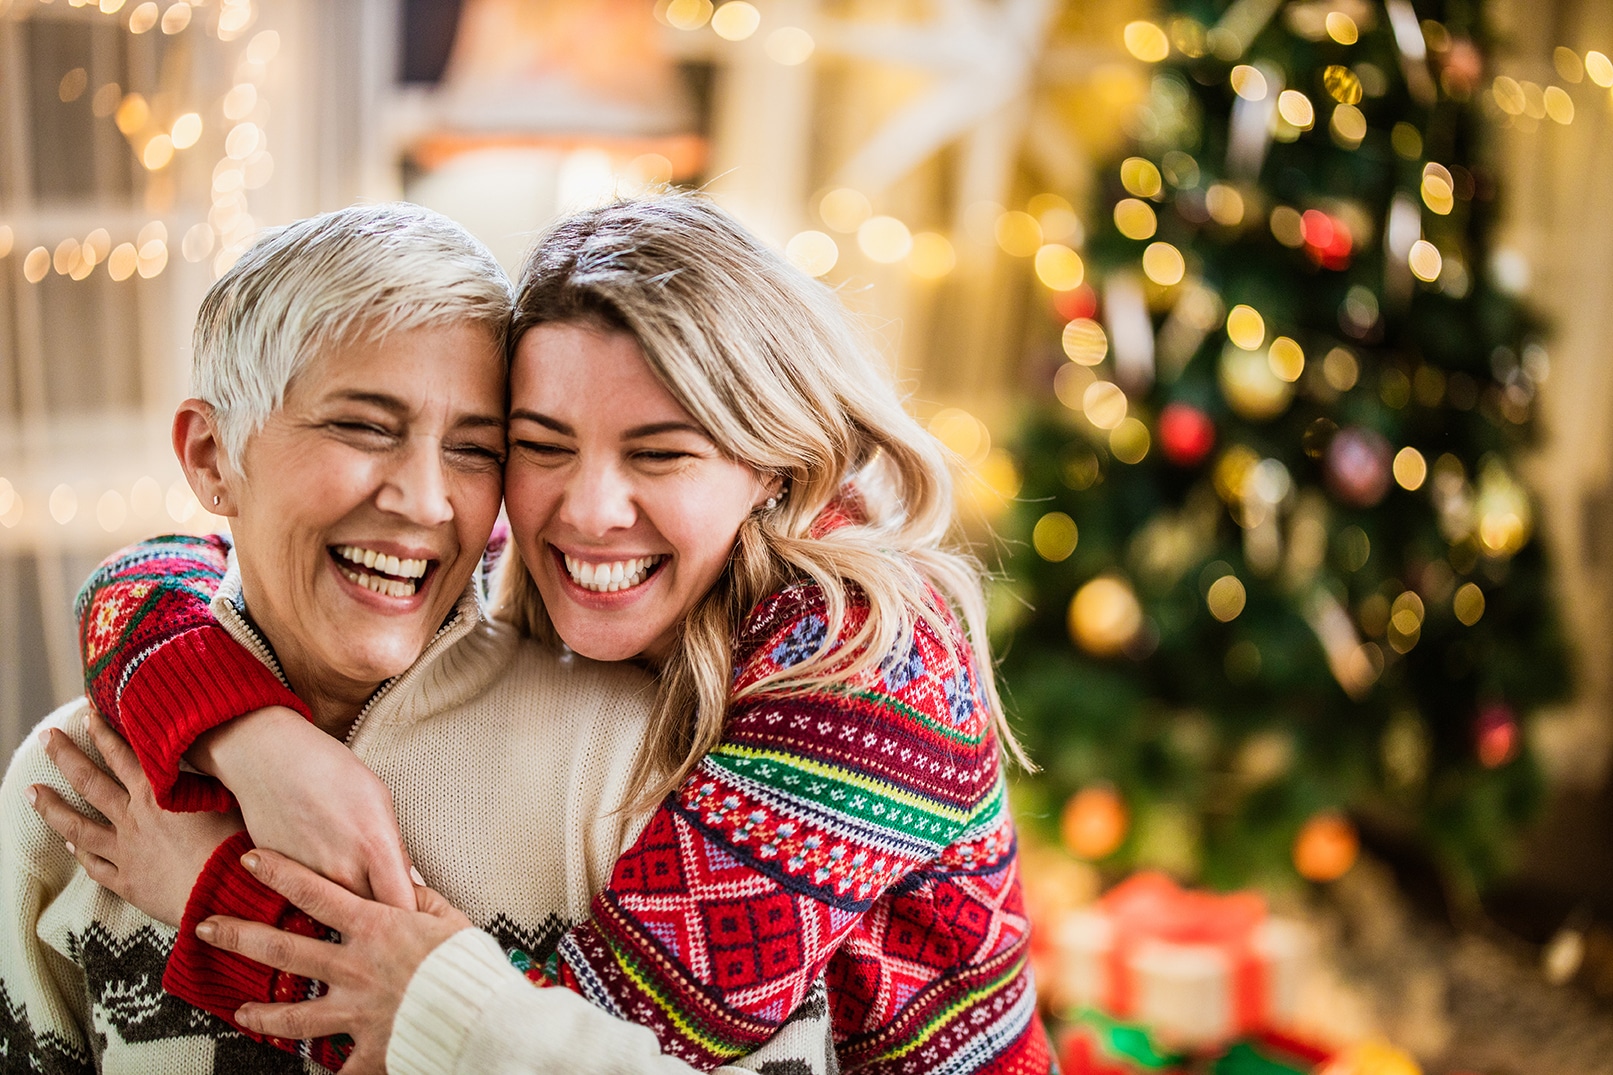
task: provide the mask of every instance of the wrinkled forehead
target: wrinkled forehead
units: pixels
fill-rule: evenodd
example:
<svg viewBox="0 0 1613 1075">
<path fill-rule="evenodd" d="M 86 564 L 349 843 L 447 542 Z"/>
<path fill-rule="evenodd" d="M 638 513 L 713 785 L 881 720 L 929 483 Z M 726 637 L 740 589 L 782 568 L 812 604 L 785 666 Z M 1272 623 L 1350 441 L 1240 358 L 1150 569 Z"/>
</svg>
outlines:
<svg viewBox="0 0 1613 1075">
<path fill-rule="evenodd" d="M 506 405 L 507 361 L 499 328 L 473 318 L 448 318 L 417 325 L 363 325 L 311 348 L 285 390 L 280 409 L 303 407 L 323 401 L 347 399 L 376 402 L 402 415 L 422 415 L 430 411 L 503 420 Z"/>
</svg>

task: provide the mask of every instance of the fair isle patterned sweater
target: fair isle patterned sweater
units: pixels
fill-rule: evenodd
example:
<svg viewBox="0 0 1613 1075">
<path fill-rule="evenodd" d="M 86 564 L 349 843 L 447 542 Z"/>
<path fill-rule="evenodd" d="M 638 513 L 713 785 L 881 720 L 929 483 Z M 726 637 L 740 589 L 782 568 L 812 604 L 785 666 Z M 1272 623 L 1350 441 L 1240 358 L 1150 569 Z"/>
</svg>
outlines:
<svg viewBox="0 0 1613 1075">
<path fill-rule="evenodd" d="M 666 1053 L 706 1070 L 754 1049 L 789 1019 L 820 974 L 827 977 L 830 1016 L 840 1062 L 846 1071 L 890 1073 L 1047 1072 L 1053 1062 L 1035 1006 L 1013 824 L 1008 814 L 999 748 L 961 630 L 949 615 L 950 640 L 919 625 L 909 647 L 857 681 L 804 694 L 747 696 L 732 706 L 721 742 L 658 810 L 615 866 L 588 919 L 568 930 L 541 969 L 515 957 L 538 986 L 564 986 L 612 1013 L 653 1029 Z M 199 584 L 166 590 L 166 607 L 150 609 L 139 631 L 90 666 L 91 695 L 128 737 L 160 791 L 177 805 L 214 803 L 220 792 L 201 781 L 180 793 L 179 758 L 198 734 L 231 717 L 268 704 L 301 706 L 261 663 L 223 656 L 231 678 L 199 690 L 164 667 L 167 646 L 212 657 L 229 648 L 207 613 L 205 565 L 174 565 Z M 801 583 L 765 599 L 747 619 L 734 645 L 736 690 L 816 653 L 826 636 L 825 600 L 817 588 Z M 181 944 L 167 980 L 216 994 L 239 977 L 213 971 L 213 950 Z M 121 585 L 115 565 L 90 581 L 80 607 L 85 625 L 95 622 Z M 296 993 L 281 982 L 272 991 L 231 997 L 240 1003 Z M 849 637 L 866 611 L 853 604 L 843 631 Z M 283 920 L 284 907 L 269 904 L 253 917 Z"/>
</svg>

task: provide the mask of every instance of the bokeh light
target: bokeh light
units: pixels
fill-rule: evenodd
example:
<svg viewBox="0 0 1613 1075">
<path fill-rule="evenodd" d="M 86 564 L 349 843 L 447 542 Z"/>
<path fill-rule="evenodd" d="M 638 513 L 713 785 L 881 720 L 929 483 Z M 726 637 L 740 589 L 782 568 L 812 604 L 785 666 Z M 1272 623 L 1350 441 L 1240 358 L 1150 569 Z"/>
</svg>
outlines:
<svg viewBox="0 0 1613 1075">
<path fill-rule="evenodd" d="M 793 264 L 812 277 L 819 277 L 830 271 L 838 261 L 839 253 L 838 247 L 833 238 L 821 231 L 807 230 L 794 235 L 786 246 L 786 255 Z"/>
<path fill-rule="evenodd" d="M 1077 548 L 1079 534 L 1077 525 L 1069 515 L 1057 511 L 1044 514 L 1033 527 L 1032 546 L 1042 559 L 1056 563 L 1067 559 Z"/>
<path fill-rule="evenodd" d="M 1083 366 L 1094 366 L 1102 362 L 1108 351 L 1108 338 L 1101 324 L 1089 318 L 1078 318 L 1067 323 L 1062 332 L 1061 341 L 1063 351 L 1070 360 Z"/>
</svg>

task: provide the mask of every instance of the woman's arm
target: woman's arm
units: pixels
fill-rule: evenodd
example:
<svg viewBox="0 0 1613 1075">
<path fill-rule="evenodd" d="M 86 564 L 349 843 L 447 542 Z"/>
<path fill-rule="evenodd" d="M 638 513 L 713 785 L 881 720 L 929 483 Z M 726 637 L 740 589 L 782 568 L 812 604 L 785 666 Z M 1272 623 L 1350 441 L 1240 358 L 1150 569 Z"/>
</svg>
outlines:
<svg viewBox="0 0 1613 1075">
<path fill-rule="evenodd" d="M 212 615 L 210 603 L 228 566 L 228 538 L 169 535 L 138 543 L 110 556 L 90 576 L 75 601 L 88 698 L 133 748 L 161 806 L 176 810 L 223 810 L 234 805 L 228 789 L 205 775 L 186 771 L 181 763 L 198 736 L 246 712 L 278 705 L 308 716 L 307 706 L 270 670 L 231 637 Z"/>
<path fill-rule="evenodd" d="M 296 1005 L 245 1005 L 238 1014 L 241 1025 L 262 1034 L 292 1036 L 350 1034 L 358 1043 L 343 1070 L 363 1074 L 384 1067 L 394 1075 L 549 1075 L 691 1075 L 699 1069 L 662 1052 L 655 1033 L 598 1008 L 566 989 L 537 989 L 510 963 L 492 936 L 474 929 L 433 890 L 418 887 L 418 911 L 412 913 L 361 899 L 274 852 L 255 852 L 244 859 L 254 874 L 316 917 L 335 923 L 342 935 L 340 945 L 291 937 L 258 924 L 223 918 L 204 923 L 202 929 L 215 943 L 330 984 L 329 992 L 318 1000 Z M 812 996 L 766 1045 L 732 1065 L 716 1069 L 722 1075 L 783 1070 L 810 1075 L 837 1070 L 821 980 Z"/>
<path fill-rule="evenodd" d="M 388 789 L 342 745 L 307 722 L 309 709 L 273 671 L 230 635 L 211 613 L 211 601 L 227 568 L 230 543 L 225 537 L 166 536 L 139 543 L 109 557 L 88 579 L 77 600 L 88 697 L 131 746 L 162 807 L 179 810 L 228 809 L 237 802 L 256 844 L 286 851 L 357 892 L 403 906 L 412 899 L 407 862 Z M 235 904 L 220 910 L 273 922 L 288 911 L 284 901 L 265 892 L 257 905 Z M 179 957 L 211 958 L 200 947 Z M 183 771 L 186 760 L 209 776 Z M 191 977 L 206 977 L 206 966 L 192 968 Z"/>
<path fill-rule="evenodd" d="M 54 729 L 41 736 L 47 755 L 73 789 L 106 820 L 88 818 L 46 784 L 33 784 L 31 802 L 46 824 L 59 835 L 90 878 L 142 912 L 179 929 L 161 984 L 168 993 L 220 1018 L 250 1036 L 296 1053 L 307 1052 L 326 1067 L 339 1068 L 352 1042 L 330 1039 L 307 1042 L 266 1038 L 235 1022 L 235 1012 L 242 996 L 300 1000 L 312 994 L 312 983 L 246 956 L 209 946 L 195 936 L 198 922 L 223 914 L 272 925 L 300 936 L 331 940 L 337 936 L 242 868 L 241 856 L 254 848 L 236 813 L 172 812 L 161 809 L 131 749 L 92 710 L 87 721 L 90 738 L 112 772 L 105 772 L 66 735 Z"/>
</svg>

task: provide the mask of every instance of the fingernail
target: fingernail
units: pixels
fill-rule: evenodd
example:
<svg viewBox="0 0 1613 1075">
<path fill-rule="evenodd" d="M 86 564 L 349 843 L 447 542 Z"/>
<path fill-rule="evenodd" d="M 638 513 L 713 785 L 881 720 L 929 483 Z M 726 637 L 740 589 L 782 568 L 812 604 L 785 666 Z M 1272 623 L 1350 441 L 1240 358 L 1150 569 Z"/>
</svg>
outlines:
<svg viewBox="0 0 1613 1075">
<path fill-rule="evenodd" d="M 34 786 L 30 785 L 25 790 L 25 794 L 27 799 L 31 805 L 35 804 L 37 799 L 37 792 Z"/>
<path fill-rule="evenodd" d="M 241 859 L 242 865 L 249 871 L 254 873 L 258 870 L 260 863 L 259 856 L 254 852 L 248 852 Z"/>
<path fill-rule="evenodd" d="M 50 734 L 52 729 L 47 728 L 41 730 L 39 733 L 38 738 L 41 743 L 48 746 L 50 742 Z"/>
<path fill-rule="evenodd" d="M 217 932 L 216 927 L 211 921 L 204 920 L 195 927 L 195 935 L 204 942 L 211 942 L 214 938 Z"/>
<path fill-rule="evenodd" d="M 64 843 L 66 850 L 71 854 L 76 855 L 76 846 L 71 842 L 69 841 Z"/>
<path fill-rule="evenodd" d="M 424 887 L 426 882 L 422 875 L 415 866 L 411 865 L 409 872 L 411 877 L 415 884 Z M 33 796 L 30 789 L 30 797 Z"/>
</svg>

